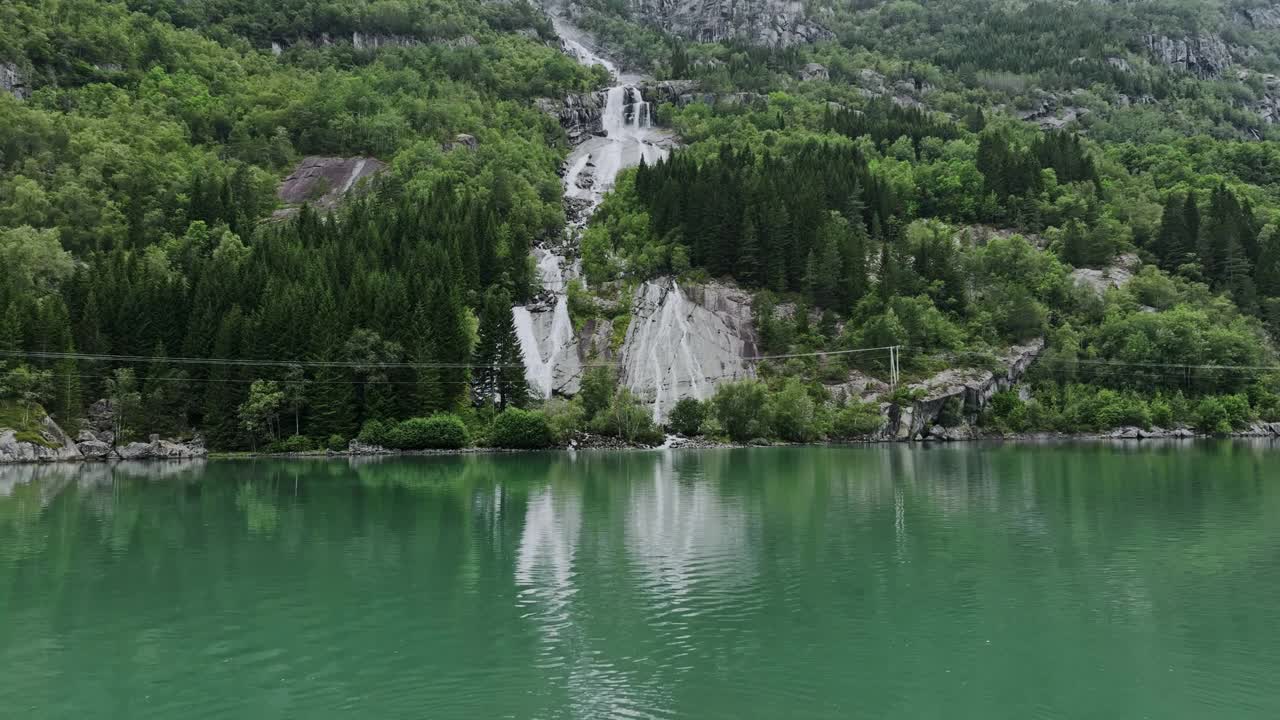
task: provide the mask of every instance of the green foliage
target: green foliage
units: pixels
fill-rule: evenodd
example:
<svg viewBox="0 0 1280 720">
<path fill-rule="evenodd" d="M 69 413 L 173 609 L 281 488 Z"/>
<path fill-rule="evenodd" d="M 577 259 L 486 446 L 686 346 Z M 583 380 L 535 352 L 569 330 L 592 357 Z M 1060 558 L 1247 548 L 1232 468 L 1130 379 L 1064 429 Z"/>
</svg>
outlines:
<svg viewBox="0 0 1280 720">
<path fill-rule="evenodd" d="M 11 398 L 0 397 L 0 428 L 6 428 L 14 431 L 16 441 L 31 443 L 45 447 L 54 447 L 43 435 L 41 423 L 46 416 L 43 408 L 38 405 L 30 405 Z"/>
<path fill-rule="evenodd" d="M 319 449 L 318 443 L 310 437 L 298 435 L 295 435 L 276 441 L 270 444 L 265 448 L 266 452 L 277 454 L 302 453 L 312 452 Z"/>
<path fill-rule="evenodd" d="M 617 385 L 616 373 L 612 367 L 603 365 L 596 365 L 588 368 L 583 374 L 578 395 L 584 414 L 584 420 L 589 421 L 594 420 L 602 411 L 606 410 L 614 398 Z"/>
<path fill-rule="evenodd" d="M 881 414 L 878 406 L 872 403 L 852 403 L 836 410 L 832 419 L 831 430 L 831 438 L 839 440 L 848 440 L 863 439 L 880 431 L 884 424 L 884 419 Z"/>
<path fill-rule="evenodd" d="M 341 452 L 348 449 L 348 441 L 342 436 L 338 434 L 332 434 L 327 439 L 325 443 L 326 450 L 337 452 Z"/>
<path fill-rule="evenodd" d="M 447 413 L 438 413 L 426 418 L 410 418 L 399 423 L 387 432 L 387 447 L 404 450 L 445 449 L 459 449 L 464 447 L 470 442 L 467 428 L 463 421 L 455 415 Z"/>
<path fill-rule="evenodd" d="M 767 410 L 768 392 L 764 384 L 752 379 L 722 384 L 711 401 L 717 421 L 729 438 L 737 442 L 743 442 L 766 435 L 769 429 Z"/>
<path fill-rule="evenodd" d="M 797 378 L 789 378 L 778 391 L 770 394 L 767 413 L 773 435 L 789 442 L 807 442 L 817 439 L 819 432 L 816 414 L 819 407 L 810 396 L 804 383 Z"/>
<path fill-rule="evenodd" d="M 652 423 L 652 411 L 641 403 L 627 388 L 619 388 L 615 392 L 607 408 L 598 414 L 592 424 L 593 428 L 602 433 L 614 436 L 629 442 L 653 445 L 662 442 L 662 434 Z"/>
<path fill-rule="evenodd" d="M 667 428 L 672 432 L 688 437 L 693 437 L 699 435 L 707 416 L 708 406 L 695 398 L 687 397 L 679 400 L 672 409 L 667 420 Z"/>
<path fill-rule="evenodd" d="M 551 428 L 545 416 L 541 413 L 523 410 L 510 406 L 496 415 L 490 428 L 489 437 L 490 443 L 495 447 L 515 449 L 540 449 L 550 447 L 553 440 Z"/>
</svg>

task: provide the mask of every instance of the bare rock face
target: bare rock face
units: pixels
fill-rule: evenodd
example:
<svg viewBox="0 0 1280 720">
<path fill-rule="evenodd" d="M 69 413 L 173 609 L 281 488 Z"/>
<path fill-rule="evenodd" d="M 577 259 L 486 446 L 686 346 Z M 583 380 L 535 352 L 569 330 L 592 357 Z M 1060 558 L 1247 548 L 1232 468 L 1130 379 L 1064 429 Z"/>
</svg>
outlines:
<svg viewBox="0 0 1280 720">
<path fill-rule="evenodd" d="M 886 423 L 881 435 L 882 439 L 903 440 L 923 439 L 931 434 L 931 428 L 939 425 L 938 421 L 948 403 L 955 403 L 965 416 L 977 415 L 996 393 L 1012 388 L 1025 374 L 1044 349 L 1044 339 L 1037 339 L 1029 343 L 1011 347 L 1002 358 L 1004 369 L 999 372 L 975 369 L 953 369 L 944 371 L 924 381 L 910 385 L 910 389 L 922 391 L 923 396 L 909 405 L 886 404 L 883 409 L 886 416 Z"/>
<path fill-rule="evenodd" d="M 41 462 L 75 460 L 81 459 L 81 455 L 74 442 L 52 419 L 46 416 L 41 421 L 40 434 L 45 442 L 41 443 L 19 441 L 15 430 L 8 428 L 0 428 L 0 463 L 25 462 Z"/>
<path fill-rule="evenodd" d="M 457 149 L 463 149 L 473 151 L 479 147 L 479 141 L 475 136 L 464 133 L 456 135 L 453 139 L 442 144 L 442 149 L 446 152 L 450 152 Z"/>
<path fill-rule="evenodd" d="M 18 66 L 13 63 L 0 63 L 0 90 L 8 93 L 20 100 L 27 98 L 29 94 L 25 78 Z"/>
<path fill-rule="evenodd" d="M 1280 28 L 1280 4 L 1274 4 L 1269 6 L 1250 8 L 1242 8 L 1236 9 L 1233 15 L 1233 20 L 1237 23 L 1252 29 L 1271 29 Z"/>
<path fill-rule="evenodd" d="M 631 320 L 620 354 L 621 382 L 652 407 L 654 420 L 661 423 L 678 400 L 686 397 L 710 399 L 719 383 L 754 377 L 753 358 L 758 352 L 749 293 L 718 283 L 683 287 L 670 277 L 646 282 L 637 291 L 632 305 Z"/>
<path fill-rule="evenodd" d="M 1169 67 L 1186 71 L 1202 79 L 1218 78 L 1231 63 L 1232 59 L 1230 48 L 1220 37 L 1213 35 L 1191 35 L 1180 38 L 1170 38 L 1166 36 L 1152 34 L 1146 36 L 1145 41 L 1148 49 L 1157 61 Z"/>
<path fill-rule="evenodd" d="M 343 158 L 313 156 L 303 159 L 291 175 L 284 180 L 277 191 L 278 197 L 286 203 L 293 204 L 309 203 L 314 207 L 327 210 L 335 209 L 350 192 L 359 188 L 361 183 L 370 179 L 386 169 L 386 164 L 374 158 L 361 157 Z"/>
<path fill-rule="evenodd" d="M 557 119 L 566 132 L 571 145 L 578 145 L 592 137 L 604 134 L 603 119 L 604 109 L 607 103 L 607 92 L 600 92 L 568 95 L 559 100 L 548 98 L 538 99 L 535 103 L 540 110 Z"/>
<path fill-rule="evenodd" d="M 153 435 L 147 443 L 135 442 L 116 449 L 117 453 L 122 460 L 148 460 L 187 459 L 202 458 L 208 455 L 202 441 L 198 439 L 188 443 L 179 443 L 161 439 L 157 436 Z"/>
<path fill-rule="evenodd" d="M 1070 275 L 1075 285 L 1090 288 L 1096 295 L 1101 296 L 1109 289 L 1122 287 L 1133 278 L 1138 262 L 1138 258 L 1131 254 L 1118 256 L 1115 263 L 1103 269 L 1085 268 L 1079 268 L 1072 271 Z"/>
<path fill-rule="evenodd" d="M 815 63 L 807 63 L 798 73 L 798 79 L 802 81 L 827 81 L 831 79 L 827 68 L 821 64 Z"/>
<path fill-rule="evenodd" d="M 796 0 L 629 0 L 632 15 L 667 32 L 702 42 L 714 42 L 737 38 L 766 45 L 782 47 L 833 38 L 834 34 L 807 13 L 803 2 Z"/>
<path fill-rule="evenodd" d="M 391 34 L 367 34 L 356 31 L 352 33 L 352 46 L 358 50 L 373 50 L 392 47 L 415 47 L 424 44 L 419 40 L 411 36 Z"/>
<path fill-rule="evenodd" d="M 868 376 L 856 370 L 851 371 L 846 381 L 842 383 L 826 385 L 824 386 L 828 394 L 835 403 L 863 402 L 873 402 L 890 391 L 888 384 L 876 378 Z"/>
</svg>

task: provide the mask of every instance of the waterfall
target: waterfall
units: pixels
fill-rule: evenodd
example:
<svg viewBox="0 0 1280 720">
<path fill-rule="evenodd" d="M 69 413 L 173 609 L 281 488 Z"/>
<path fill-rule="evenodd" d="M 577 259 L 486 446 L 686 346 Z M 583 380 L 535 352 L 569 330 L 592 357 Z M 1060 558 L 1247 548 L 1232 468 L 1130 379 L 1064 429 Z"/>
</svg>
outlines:
<svg viewBox="0 0 1280 720">
<path fill-rule="evenodd" d="M 581 208 L 580 216 L 571 220 L 568 244 L 576 248 L 577 234 L 614 184 L 618 173 L 643 161 L 652 164 L 667 156 L 667 150 L 658 143 L 666 136 L 653 129 L 651 107 L 636 84 L 640 78 L 623 76 L 614 64 L 589 49 L 575 29 L 555 17 L 553 23 L 570 53 L 583 65 L 604 65 L 616 82 L 607 89 L 602 121 L 605 136 L 592 138 L 575 148 L 566 161 L 563 187 L 565 198 Z M 574 394 L 577 390 L 582 367 L 577 350 L 577 341 L 568 311 L 567 290 L 569 281 L 578 276 L 577 265 L 568 259 L 564 250 L 552 247 L 535 248 L 543 294 L 554 301 L 536 306 L 516 306 L 513 313 L 531 390 L 545 399 L 555 393 Z"/>
</svg>

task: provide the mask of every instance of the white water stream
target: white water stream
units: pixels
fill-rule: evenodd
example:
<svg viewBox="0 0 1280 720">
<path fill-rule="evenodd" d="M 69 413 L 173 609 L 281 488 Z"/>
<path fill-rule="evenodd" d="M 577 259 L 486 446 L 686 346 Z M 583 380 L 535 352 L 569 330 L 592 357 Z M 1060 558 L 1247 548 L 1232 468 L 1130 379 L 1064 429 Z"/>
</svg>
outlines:
<svg viewBox="0 0 1280 720">
<path fill-rule="evenodd" d="M 563 181 L 565 196 L 586 207 L 571 224 L 570 247 L 576 249 L 579 233 L 608 190 L 612 188 L 620 171 L 644 161 L 651 164 L 667 156 L 668 150 L 660 144 L 668 136 L 652 128 L 652 108 L 635 85 L 642 78 L 621 73 L 613 63 L 590 49 L 584 35 L 561 19 L 553 17 L 554 25 L 569 52 L 583 65 L 603 65 L 617 83 L 607 89 L 607 102 L 601 118 L 605 137 L 593 137 L 575 148 L 568 157 Z M 525 362 L 527 379 L 532 392 L 548 399 L 554 391 L 571 395 L 577 391 L 582 369 L 576 338 L 568 312 L 567 284 L 580 274 L 578 265 L 552 248 L 538 247 L 535 251 L 541 283 L 551 301 L 535 306 L 516 306 L 513 315 Z"/>
</svg>

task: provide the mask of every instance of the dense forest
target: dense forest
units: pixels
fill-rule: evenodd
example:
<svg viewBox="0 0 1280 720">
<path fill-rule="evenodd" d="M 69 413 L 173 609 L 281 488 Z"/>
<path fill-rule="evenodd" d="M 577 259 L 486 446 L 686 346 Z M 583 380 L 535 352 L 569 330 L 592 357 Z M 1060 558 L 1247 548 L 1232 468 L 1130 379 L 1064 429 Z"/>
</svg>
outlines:
<svg viewBox="0 0 1280 720">
<path fill-rule="evenodd" d="M 26 407 L 38 404 L 69 425 L 97 398 L 110 398 L 121 417 L 119 439 L 200 434 L 215 449 L 344 447 L 349 439 L 407 448 L 561 443 L 581 428 L 649 442 L 661 434 L 607 367 L 590 368 L 576 398 L 535 401 L 526 390 L 510 307 L 538 293 L 530 249 L 565 232 L 558 170 L 568 148 L 563 130 L 532 101 L 602 88 L 608 77 L 562 53 L 544 12 L 522 2 L 373 0 L 169 1 L 20 0 L 0 7 L 0 60 L 25 78 L 24 93 L 0 93 L 0 392 Z M 763 351 L 782 355 L 901 344 L 909 381 L 949 367 L 994 367 L 1006 347 L 1043 337 L 1048 347 L 1031 373 L 1032 398 L 1002 394 L 981 420 L 996 430 L 1095 431 L 1128 424 L 1227 431 L 1280 416 L 1271 337 L 1280 327 L 1280 143 L 1257 113 L 1275 57 L 1274 36 L 1243 27 L 1230 9 L 1194 10 L 1178 5 L 997 6 L 972 0 L 926 5 L 905 1 L 838 9 L 829 16 L 834 39 L 778 49 L 735 40 L 700 44 L 641 23 L 613 4 L 584 4 L 574 18 L 635 67 L 748 102 L 669 102 L 657 114 L 684 145 L 666 161 L 625 172 L 580 239 L 584 284 L 571 288 L 576 323 L 608 303 L 583 301 L 658 275 L 728 280 L 753 292 Z M 761 365 L 760 380 L 727 386 L 711 401 L 680 403 L 668 429 L 738 440 L 864 437 L 879 420 L 875 405 L 833 402 L 822 384 L 885 371 L 883 357 L 811 357 Z M 372 156 L 389 167 L 340 212 L 308 208 L 272 220 L 278 182 L 306 155 Z M 1256 49 L 1230 69 L 1170 68 L 1149 52 L 1145 37 L 1195 32 Z M 1120 287 L 1092 288 L 1078 271 L 1123 267 L 1134 276 Z M 1045 124 L 1024 107 L 1074 108 L 1073 121 Z M 800 81 L 798 71 L 820 62 L 828 77 Z M 449 142 L 462 132 L 476 138 L 474 148 Z"/>
</svg>

